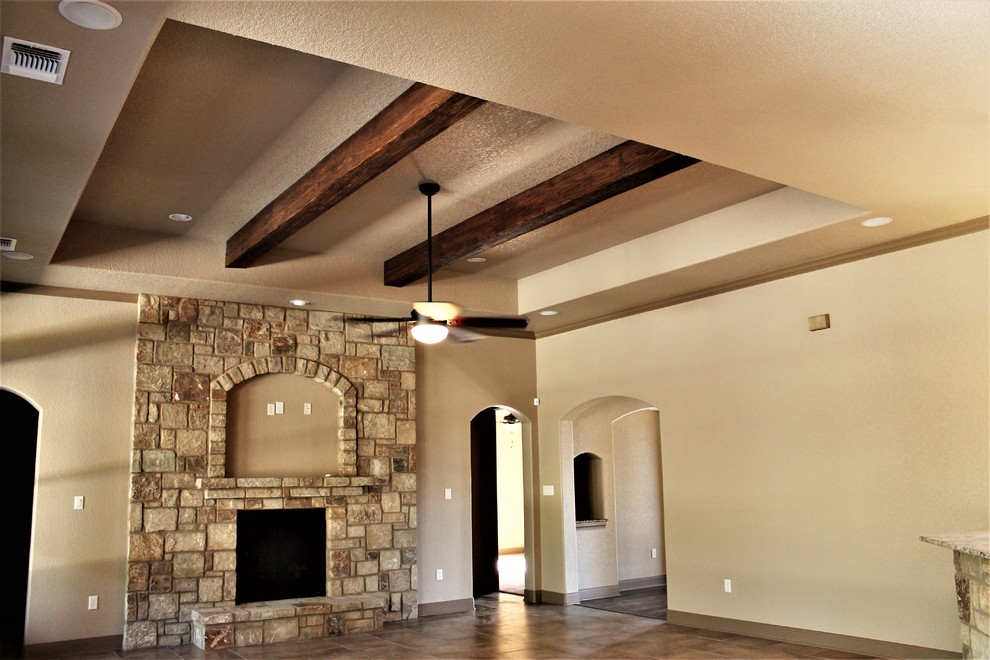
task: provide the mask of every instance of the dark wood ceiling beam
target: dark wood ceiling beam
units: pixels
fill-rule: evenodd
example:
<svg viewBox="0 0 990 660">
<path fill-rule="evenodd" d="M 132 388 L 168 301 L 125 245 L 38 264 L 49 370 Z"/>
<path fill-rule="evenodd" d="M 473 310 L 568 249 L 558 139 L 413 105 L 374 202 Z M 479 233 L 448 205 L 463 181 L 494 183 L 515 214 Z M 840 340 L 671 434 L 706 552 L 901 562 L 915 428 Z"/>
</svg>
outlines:
<svg viewBox="0 0 990 660">
<path fill-rule="evenodd" d="M 410 88 L 329 154 L 228 239 L 226 250 L 226 267 L 247 268 L 263 255 L 409 154 L 482 105 L 484 100 L 415 82 Z"/>
<path fill-rule="evenodd" d="M 433 237 L 433 265 L 434 271 L 554 222 L 612 197 L 697 163 L 697 159 L 633 141 L 627 141 L 486 210 L 440 233 Z M 384 283 L 389 286 L 402 287 L 427 276 L 427 245 L 425 241 L 384 262 Z"/>
</svg>

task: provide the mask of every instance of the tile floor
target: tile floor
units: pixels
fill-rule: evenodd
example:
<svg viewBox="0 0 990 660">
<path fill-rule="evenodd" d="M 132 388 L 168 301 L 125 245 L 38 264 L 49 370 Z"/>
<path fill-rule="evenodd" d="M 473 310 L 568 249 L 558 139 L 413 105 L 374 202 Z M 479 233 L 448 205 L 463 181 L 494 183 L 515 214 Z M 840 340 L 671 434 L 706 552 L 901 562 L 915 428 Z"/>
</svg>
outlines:
<svg viewBox="0 0 990 660">
<path fill-rule="evenodd" d="M 507 594 L 494 594 L 480 599 L 474 612 L 435 616 L 404 622 L 388 623 L 382 632 L 265 646 L 205 652 L 193 647 L 68 656 L 62 660 L 108 660 L 119 658 L 146 660 L 208 659 L 356 659 L 499 658 L 538 659 L 595 658 L 600 660 L 631 658 L 863 658 L 853 654 L 679 626 L 652 619 L 576 606 L 525 605 L 520 597 Z"/>
</svg>

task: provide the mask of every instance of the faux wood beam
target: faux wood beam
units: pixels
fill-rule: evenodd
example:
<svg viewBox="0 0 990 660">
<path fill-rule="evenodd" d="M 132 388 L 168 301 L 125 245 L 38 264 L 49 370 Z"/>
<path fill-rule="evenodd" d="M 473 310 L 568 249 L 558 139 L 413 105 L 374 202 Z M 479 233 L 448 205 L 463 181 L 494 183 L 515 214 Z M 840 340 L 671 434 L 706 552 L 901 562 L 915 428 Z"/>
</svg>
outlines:
<svg viewBox="0 0 990 660">
<path fill-rule="evenodd" d="M 482 105 L 484 100 L 415 82 L 410 88 L 329 154 L 228 239 L 226 250 L 226 267 L 247 268 L 264 254 L 409 154 Z"/>
<path fill-rule="evenodd" d="M 486 210 L 440 233 L 433 237 L 433 266 L 436 270 L 554 222 L 619 194 L 697 163 L 697 159 L 633 141 L 627 141 Z M 401 287 L 416 281 L 427 275 L 427 243 L 423 242 L 386 261 L 384 281 L 387 286 Z"/>
</svg>

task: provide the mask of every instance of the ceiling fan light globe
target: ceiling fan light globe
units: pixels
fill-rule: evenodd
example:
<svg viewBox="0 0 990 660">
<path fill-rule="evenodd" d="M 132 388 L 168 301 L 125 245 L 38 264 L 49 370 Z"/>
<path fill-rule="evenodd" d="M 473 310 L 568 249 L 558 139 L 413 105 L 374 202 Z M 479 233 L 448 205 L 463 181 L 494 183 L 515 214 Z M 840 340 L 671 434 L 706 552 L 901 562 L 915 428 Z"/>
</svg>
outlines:
<svg viewBox="0 0 990 660">
<path fill-rule="evenodd" d="M 445 321 L 453 319 L 461 314 L 462 308 L 455 303 L 439 301 L 424 301 L 414 303 L 414 308 L 416 312 L 422 316 L 439 321 Z"/>
<path fill-rule="evenodd" d="M 417 342 L 425 344 L 435 344 L 443 341 L 447 336 L 449 331 L 445 324 L 424 321 L 420 321 L 412 326 L 411 331 L 412 336 Z"/>
</svg>

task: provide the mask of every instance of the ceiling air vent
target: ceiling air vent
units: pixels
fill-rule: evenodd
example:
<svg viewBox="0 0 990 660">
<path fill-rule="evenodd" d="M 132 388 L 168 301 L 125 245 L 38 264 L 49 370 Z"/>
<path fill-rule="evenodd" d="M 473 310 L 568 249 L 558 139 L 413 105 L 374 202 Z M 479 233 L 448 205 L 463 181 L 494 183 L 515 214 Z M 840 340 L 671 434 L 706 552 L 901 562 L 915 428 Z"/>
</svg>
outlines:
<svg viewBox="0 0 990 660">
<path fill-rule="evenodd" d="M 61 85 L 70 51 L 36 43 L 4 37 L 2 59 L 0 66 L 0 72 L 6 73 Z"/>
<path fill-rule="evenodd" d="M 0 237 L 0 252 L 12 251 L 15 250 L 16 244 L 16 239 L 10 238 Z"/>
</svg>

